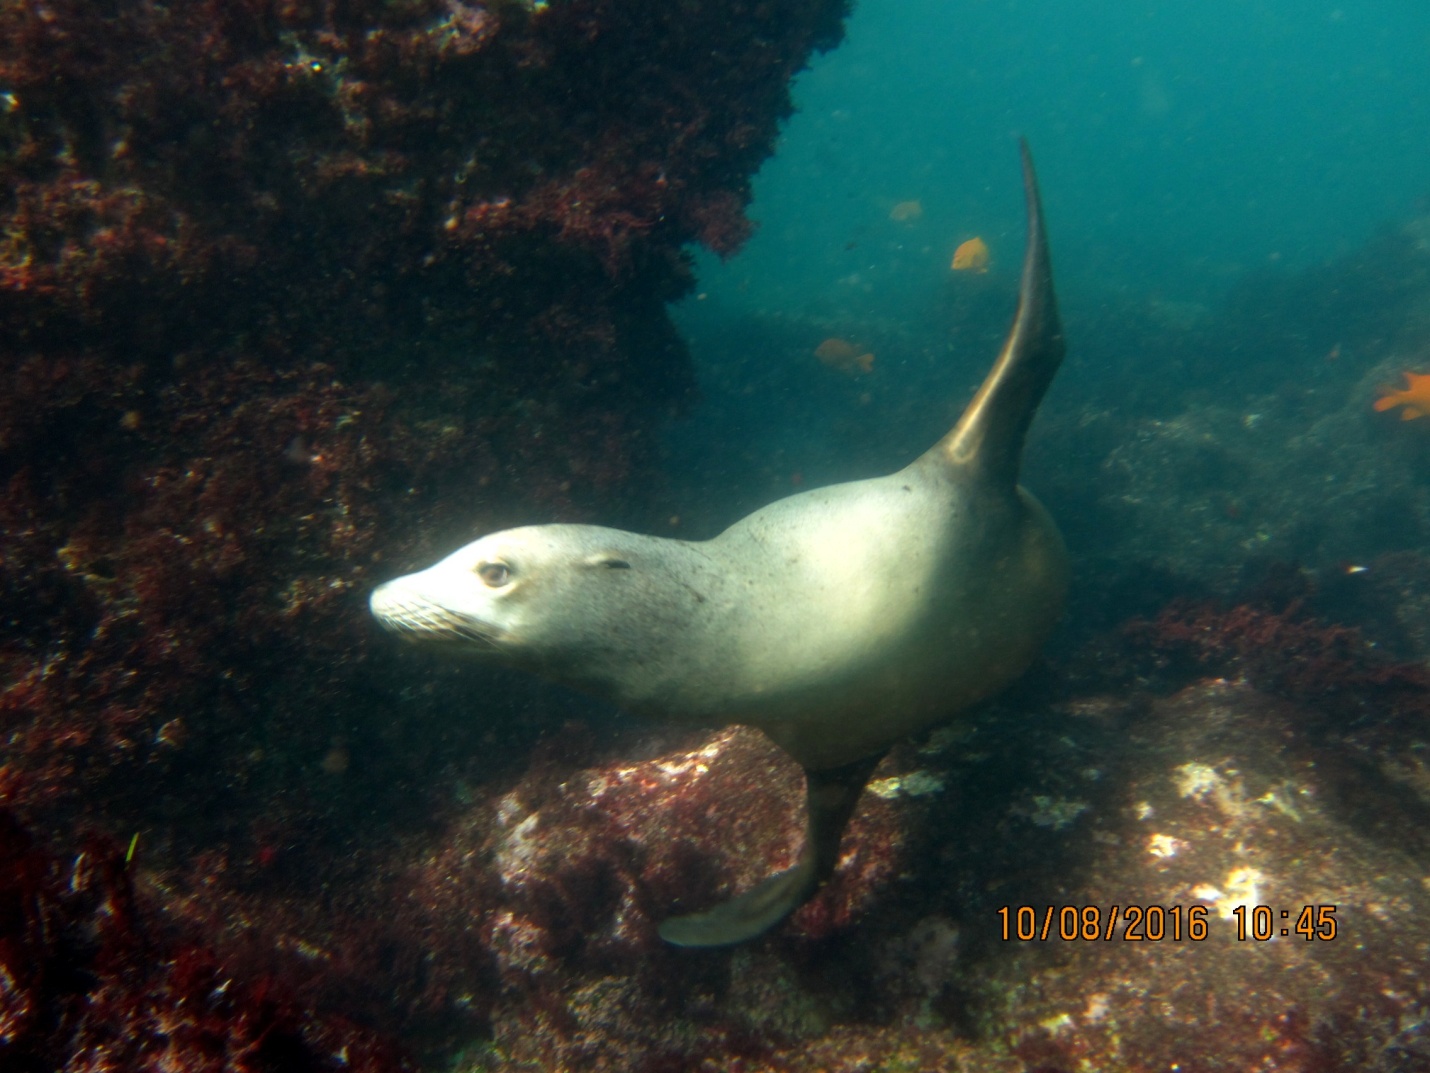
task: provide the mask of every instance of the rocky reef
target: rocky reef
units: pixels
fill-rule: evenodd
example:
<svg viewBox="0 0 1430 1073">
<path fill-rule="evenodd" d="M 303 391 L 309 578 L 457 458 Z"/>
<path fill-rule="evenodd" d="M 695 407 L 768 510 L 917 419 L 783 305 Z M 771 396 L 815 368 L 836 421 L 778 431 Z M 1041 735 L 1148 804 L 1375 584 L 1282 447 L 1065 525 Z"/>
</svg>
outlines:
<svg viewBox="0 0 1430 1073">
<path fill-rule="evenodd" d="M 977 1071 L 1184 1070 L 1408 1071 L 1426 1068 L 1428 1004 L 1419 963 L 1427 951 L 1425 723 L 1430 697 L 1425 520 L 1430 503 L 1421 457 L 1427 425 L 1372 408 L 1378 392 L 1430 367 L 1430 254 L 1423 221 L 1387 228 L 1361 250 L 1306 271 L 1257 274 L 1213 306 L 1101 291 L 1064 293 L 1070 357 L 1031 435 L 1025 478 L 1061 522 L 1075 559 L 1073 607 L 1044 667 L 961 728 L 895 753 L 882 775 L 929 788 L 897 837 L 898 864 L 865 915 L 820 944 L 781 934 L 729 961 L 723 1010 L 758 993 L 764 1049 L 741 1068 Z M 1000 309 L 950 302 L 921 325 L 694 308 L 685 317 L 719 421 L 752 423 L 751 406 L 763 407 L 761 429 L 801 428 L 723 457 L 717 480 L 689 452 L 695 501 L 713 494 L 732 466 L 765 498 L 787 493 L 800 473 L 824 480 L 882 471 L 917 452 L 940 431 L 920 397 L 958 397 L 958 382 L 976 383 L 1011 304 L 1010 278 Z M 890 375 L 824 382 L 810 350 L 828 334 L 871 339 Z M 762 336 L 782 361 L 749 354 Z M 1200 939 L 1188 933 L 1192 909 L 1208 928 Z"/>
<path fill-rule="evenodd" d="M 357 937 L 352 916 L 257 921 L 256 908 L 237 929 L 216 918 L 204 930 L 233 940 L 236 929 L 283 935 L 290 950 L 334 974 L 352 971 L 358 953 L 404 996 L 415 981 L 448 1004 L 440 1029 L 461 1070 L 576 1069 L 1014 1073 L 1137 1069 L 1414 1070 L 1427 1045 L 1425 958 L 1430 955 L 1430 895 L 1424 882 L 1430 795 L 1421 753 L 1430 694 L 1422 670 L 1389 666 L 1360 636 L 1292 611 L 1187 606 L 1088 643 L 961 724 L 899 746 L 879 769 L 853 820 L 833 882 L 776 933 L 734 950 L 683 951 L 661 943 L 654 925 L 670 913 L 713 903 L 788 862 L 798 842 L 799 771 L 758 733 L 738 729 L 682 741 L 630 737 L 601 743 L 575 724 L 549 737 L 519 777 L 482 786 L 391 878 L 349 884 L 352 904 L 387 905 Z M 390 943 L 425 951 L 421 968 L 372 955 Z"/>
<path fill-rule="evenodd" d="M 749 176 L 771 150 L 795 70 L 841 37 L 844 0 L 780 0 L 770 3 L 356 1 L 161 4 L 15 1 L 0 6 L 0 485 L 0 798 L 60 852 L 96 827 L 125 842 L 136 832 L 139 892 L 199 927 L 214 906 L 237 933 L 244 898 L 317 914 L 331 884 L 372 873 L 442 810 L 444 765 L 472 777 L 507 763 L 462 713 L 471 682 L 444 670 L 403 696 L 363 608 L 370 583 L 505 522 L 580 517 L 595 499 L 617 513 L 628 489 L 650 475 L 652 431 L 689 393 L 692 370 L 665 306 L 689 286 L 688 244 L 730 254 L 748 234 Z M 366 1012 L 393 1028 L 412 1013 L 364 961 L 346 977 L 299 944 L 284 968 L 279 927 L 243 941 L 255 974 L 284 970 L 299 991 L 362 1006 L 329 980 L 367 975 L 365 994 L 397 997 Z M 486 688 L 489 709 L 523 703 L 524 692 Z"/>
<path fill-rule="evenodd" d="M 1428 364 L 1430 264 L 1423 225 L 1389 231 L 1359 254 L 1308 273 L 1253 281 L 1216 310 L 1131 296 L 1068 305 L 1070 364 L 1033 436 L 1028 477 L 1067 528 L 1080 575 L 1070 627 L 1022 684 L 959 724 L 897 747 L 874 776 L 828 888 L 773 934 L 735 950 L 677 951 L 657 939 L 658 920 L 715 902 L 787 863 L 798 846 L 799 771 L 757 733 L 652 731 L 539 684 L 395 649 L 374 633 L 363 606 L 369 587 L 489 528 L 530 520 L 672 516 L 702 531 L 804 484 L 861 475 L 928 445 L 981 371 L 1005 323 L 994 277 L 978 302 L 946 302 L 923 324 L 711 323 L 730 353 L 707 392 L 791 407 L 812 435 L 733 443 L 708 488 L 656 465 L 656 428 L 690 393 L 693 368 L 665 307 L 690 286 L 689 243 L 729 253 L 747 236 L 748 177 L 771 148 L 793 71 L 839 38 L 844 3 L 827 0 L 460 2 L 453 0 L 127 4 L 15 0 L 0 14 L 0 820 L 0 1066 L 31 1069 L 816 1071 L 1022 1073 L 1159 1069 L 1411 1072 L 1430 1056 L 1430 841 L 1427 492 L 1419 425 L 1370 410 L 1375 387 Z M 882 368 L 931 377 L 900 390 L 884 372 L 810 391 L 817 340 L 840 333 L 876 340 Z"/>
<path fill-rule="evenodd" d="M 346 1069 L 364 1073 L 396 1073 L 411 1068 L 389 1043 L 374 1032 L 334 1014 L 317 1014 L 297 1003 L 270 979 L 237 979 L 221 958 L 200 942 L 165 938 L 163 927 L 134 895 L 123 852 L 96 835 L 70 860 L 39 847 L 8 810 L 0 812 L 0 970 L 6 983 L 0 1007 L 0 1055 L 7 1069 L 182 1070 L 198 1073 L 257 1073 L 279 1069 L 302 1073 Z"/>
</svg>

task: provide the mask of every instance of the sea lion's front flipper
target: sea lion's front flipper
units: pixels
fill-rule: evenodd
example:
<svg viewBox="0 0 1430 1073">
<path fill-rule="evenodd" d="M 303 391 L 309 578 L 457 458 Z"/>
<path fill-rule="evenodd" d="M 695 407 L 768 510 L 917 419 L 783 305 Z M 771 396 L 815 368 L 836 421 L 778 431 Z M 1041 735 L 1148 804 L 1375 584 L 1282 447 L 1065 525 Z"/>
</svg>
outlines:
<svg viewBox="0 0 1430 1073">
<path fill-rule="evenodd" d="M 798 862 L 791 868 L 767 878 L 753 888 L 708 911 L 672 918 L 659 925 L 659 934 L 667 941 L 677 946 L 704 947 L 736 944 L 761 934 L 812 897 L 833 872 L 839 858 L 838 846 L 861 792 L 884 752 L 838 768 L 806 772 L 806 841 Z"/>
</svg>

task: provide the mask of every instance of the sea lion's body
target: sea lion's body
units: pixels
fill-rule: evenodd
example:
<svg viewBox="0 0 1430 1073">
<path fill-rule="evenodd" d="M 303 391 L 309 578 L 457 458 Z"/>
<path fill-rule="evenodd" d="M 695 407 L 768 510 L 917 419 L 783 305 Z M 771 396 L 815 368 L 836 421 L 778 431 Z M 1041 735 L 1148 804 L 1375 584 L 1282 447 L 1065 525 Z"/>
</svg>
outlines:
<svg viewBox="0 0 1430 1073">
<path fill-rule="evenodd" d="M 682 945 L 715 945 L 756 935 L 809 897 L 835 866 L 839 837 L 871 768 L 894 741 L 942 721 L 1000 689 L 1027 668 L 1060 613 L 1066 586 L 1066 555 L 1053 521 L 1016 480 L 1024 433 L 1063 354 L 1036 192 L 1025 155 L 1030 232 L 1017 317 L 1003 353 L 956 428 L 920 458 L 893 475 L 810 491 L 767 505 L 707 542 L 669 540 L 591 526 L 533 526 L 487 535 L 427 570 L 383 585 L 372 597 L 373 611 L 387 627 L 417 638 L 452 640 L 652 718 L 714 726 L 739 722 L 760 728 L 805 767 L 809 783 L 809 844 L 799 864 L 714 910 L 666 922 L 661 934 Z"/>
<path fill-rule="evenodd" d="M 591 526 L 543 526 L 509 531 L 481 554 L 521 565 L 532 544 L 560 538 L 552 550 L 578 564 L 592 556 L 614 555 L 630 568 L 600 567 L 591 578 L 568 577 L 559 596 L 547 589 L 541 602 L 560 601 L 568 642 L 553 636 L 508 651 L 507 661 L 602 696 L 634 714 L 699 725 L 748 724 L 762 729 L 808 769 L 829 768 L 864 757 L 995 692 L 1025 668 L 1059 611 L 1063 581 L 1061 543 L 1046 513 L 1025 493 L 993 496 L 948 476 L 943 467 L 918 462 L 891 476 L 816 490 L 770 504 L 707 542 L 675 541 Z"/>
</svg>

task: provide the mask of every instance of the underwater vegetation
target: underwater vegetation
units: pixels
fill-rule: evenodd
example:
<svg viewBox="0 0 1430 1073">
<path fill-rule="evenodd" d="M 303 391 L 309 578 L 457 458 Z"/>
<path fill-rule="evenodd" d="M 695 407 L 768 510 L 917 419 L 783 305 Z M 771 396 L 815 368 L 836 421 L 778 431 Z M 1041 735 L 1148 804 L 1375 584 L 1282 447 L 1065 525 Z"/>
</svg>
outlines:
<svg viewBox="0 0 1430 1073">
<path fill-rule="evenodd" d="M 122 851 L 99 835 L 91 835 L 74 858 L 61 858 L 37 843 L 9 810 L 0 810 L 0 972 L 5 984 L 0 1000 L 0 1052 L 7 1070 L 182 1070 L 194 1073 L 250 1073 L 352 1070 L 361 1073 L 398 1073 L 412 1068 L 378 1035 L 339 1016 L 314 1013 L 268 979 L 237 980 L 215 954 L 200 943 L 161 939 L 151 915 L 136 901 Z"/>
<path fill-rule="evenodd" d="M 539 5 L 438 0 L 97 5 L 21 0 L 0 6 L 0 516 L 0 798 L 61 853 L 92 825 L 137 842 L 136 887 L 217 946 L 255 950 L 308 992 L 400 1025 L 423 1001 L 374 969 L 407 963 L 375 938 L 343 964 L 273 935 L 323 914 L 302 898 L 343 876 L 372 876 L 373 855 L 398 838 L 384 819 L 426 823 L 434 805 L 430 773 L 478 744 L 462 726 L 410 735 L 405 720 L 455 708 L 450 676 L 400 699 L 362 609 L 371 580 L 523 511 L 570 518 L 650 469 L 653 419 L 680 405 L 692 385 L 688 356 L 665 310 L 690 284 L 687 243 L 729 254 L 748 236 L 749 179 L 789 111 L 788 81 L 814 51 L 837 43 L 846 6 L 837 0 L 685 5 L 578 0 Z M 453 1000 L 428 973 L 433 1001 L 448 1010 Z M 248 913 L 264 901 L 310 909 Z"/>
<path fill-rule="evenodd" d="M 1413 662 L 1430 652 L 1430 513 L 1420 428 L 1371 413 L 1376 386 L 1426 364 L 1430 269 L 1424 245 L 1397 231 L 1317 271 L 1253 281 L 1210 314 L 1126 298 L 1068 316 L 1071 340 L 1121 339 L 1094 385 L 1075 379 L 1035 433 L 1031 479 L 1070 531 L 1084 584 L 1065 645 L 1014 695 L 891 755 L 860 806 L 839 873 L 783 934 L 746 950 L 683 955 L 659 943 L 649 909 L 744 887 L 797 844 L 798 773 L 754 734 L 654 736 L 554 695 L 391 650 L 365 613 L 369 588 L 487 530 L 519 521 L 620 520 L 662 477 L 653 430 L 687 399 L 694 377 L 665 305 L 689 287 L 688 242 L 729 253 L 748 235 L 748 177 L 771 147 L 794 70 L 838 39 L 844 4 L 828 1 L 460 3 L 453 0 L 0 3 L 0 693 L 0 1068 L 300 1070 L 304 1069 L 935 1070 L 1415 1070 L 1430 1047 L 1426 681 Z M 840 475 L 945 417 L 892 397 L 896 367 L 950 365 L 949 325 L 913 340 L 889 324 L 788 325 L 788 365 L 747 344 L 762 396 L 849 399 L 833 442 Z M 999 907 L 1203 905 L 1214 929 L 1206 944 L 1003 940 Z M 1231 912 L 1254 897 L 1277 909 L 1338 905 L 1336 940 L 1238 941 Z M 765 492 L 836 468 L 790 457 L 744 459 L 733 434 L 720 483 Z M 1298 563 L 1318 587 L 1301 605 L 1234 592 L 1267 559 Z M 879 371 L 846 379 L 814 367 L 813 343 L 834 337 L 868 341 Z"/>
<path fill-rule="evenodd" d="M 1067 303 L 1069 375 L 1030 435 L 1028 479 L 1065 529 L 1075 559 L 1073 609 L 1042 670 L 974 719 L 905 748 L 877 775 L 931 788 L 901 833 L 899 874 L 847 929 L 811 946 L 773 944 L 729 963 L 725 1010 L 751 991 L 784 1015 L 760 1038 L 771 1048 L 745 1068 L 962 1070 L 1411 1070 L 1423 1065 L 1430 1023 L 1424 1016 L 1430 790 L 1424 762 L 1430 617 L 1423 429 L 1373 413 L 1376 386 L 1424 364 L 1430 337 L 1430 247 L 1415 237 L 1424 224 L 1389 229 L 1361 250 L 1308 271 L 1250 279 L 1219 304 L 1198 309 L 1134 293 Z M 789 471 L 836 473 L 852 459 L 918 449 L 916 392 L 954 395 L 937 377 L 1006 314 L 946 302 L 939 321 L 913 330 L 815 316 L 747 315 L 734 330 L 705 305 L 689 321 L 711 386 L 734 400 L 754 384 L 765 424 L 815 430 L 721 456 L 718 478 L 770 488 Z M 877 345 L 880 374 L 809 413 L 804 340 L 837 334 Z M 1064 911 L 1094 910 L 1104 926 L 1120 907 L 1114 939 L 1061 938 Z M 1003 937 L 997 912 L 1022 906 L 1053 925 L 1050 939 Z M 1338 906 L 1336 939 L 1307 939 L 1293 928 L 1304 907 Z M 1238 937 L 1236 911 L 1262 904 L 1277 913 L 1270 938 Z M 1207 938 L 1172 940 L 1171 909 L 1206 911 Z M 1163 933 L 1125 935 L 1128 908 L 1156 906 Z M 774 363 L 751 343 L 763 331 L 791 361 Z"/>
</svg>

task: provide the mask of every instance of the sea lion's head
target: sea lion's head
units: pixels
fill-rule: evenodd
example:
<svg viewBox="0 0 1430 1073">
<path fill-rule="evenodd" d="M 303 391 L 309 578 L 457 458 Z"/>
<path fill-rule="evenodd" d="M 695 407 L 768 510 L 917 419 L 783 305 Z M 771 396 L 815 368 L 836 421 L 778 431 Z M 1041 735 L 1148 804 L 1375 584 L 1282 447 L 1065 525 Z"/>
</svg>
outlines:
<svg viewBox="0 0 1430 1073">
<path fill-rule="evenodd" d="M 643 538 L 614 530 L 582 525 L 540 525 L 500 531 L 470 543 L 425 570 L 394 579 L 376 588 L 369 601 L 372 612 L 382 626 L 411 640 L 459 642 L 475 653 L 515 664 L 542 664 L 600 647 L 631 598 L 632 559 L 640 550 L 621 546 Z"/>
</svg>

